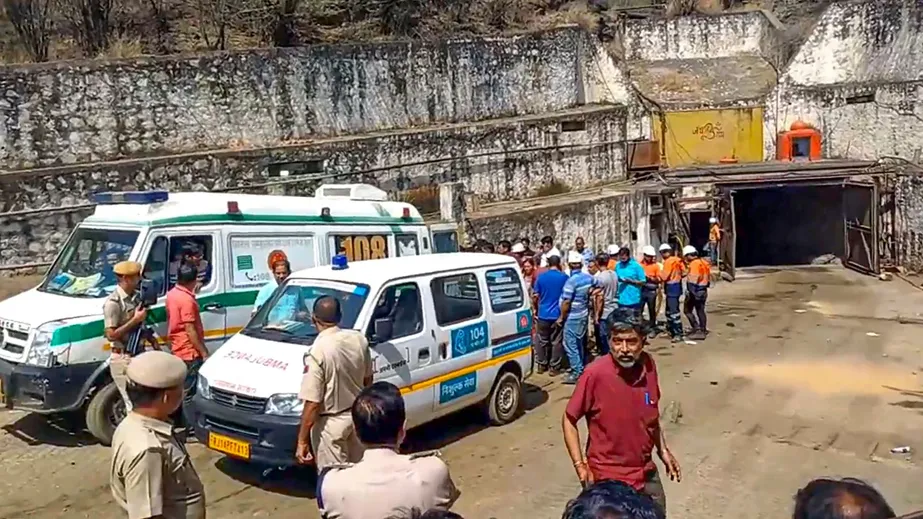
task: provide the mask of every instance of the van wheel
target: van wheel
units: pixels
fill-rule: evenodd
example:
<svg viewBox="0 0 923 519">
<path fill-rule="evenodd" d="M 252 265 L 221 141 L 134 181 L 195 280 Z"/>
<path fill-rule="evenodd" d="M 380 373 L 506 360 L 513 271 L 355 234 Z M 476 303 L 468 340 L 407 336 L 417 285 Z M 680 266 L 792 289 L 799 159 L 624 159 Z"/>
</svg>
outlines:
<svg viewBox="0 0 923 519">
<path fill-rule="evenodd" d="M 521 412 L 523 403 L 522 396 L 522 387 L 521 382 L 518 377 L 513 373 L 508 371 L 501 374 L 496 383 L 487 401 L 487 411 L 489 420 L 492 425 L 503 425 L 508 423 L 515 419 Z"/>
<path fill-rule="evenodd" d="M 86 414 L 86 420 L 87 428 L 94 437 L 106 446 L 110 445 L 117 425 L 125 418 L 127 411 L 118 388 L 114 382 L 110 382 L 94 394 L 87 407 Z"/>
</svg>

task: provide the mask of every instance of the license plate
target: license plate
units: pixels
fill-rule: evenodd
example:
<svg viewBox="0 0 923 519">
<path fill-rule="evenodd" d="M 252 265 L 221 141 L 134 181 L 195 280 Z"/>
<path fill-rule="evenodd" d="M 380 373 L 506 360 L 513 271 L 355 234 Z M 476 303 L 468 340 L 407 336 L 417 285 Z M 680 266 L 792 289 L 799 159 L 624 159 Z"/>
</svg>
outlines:
<svg viewBox="0 0 923 519">
<path fill-rule="evenodd" d="M 209 432 L 208 447 L 214 450 L 239 458 L 246 459 L 250 459 L 250 445 L 245 442 L 221 435 Z"/>
</svg>

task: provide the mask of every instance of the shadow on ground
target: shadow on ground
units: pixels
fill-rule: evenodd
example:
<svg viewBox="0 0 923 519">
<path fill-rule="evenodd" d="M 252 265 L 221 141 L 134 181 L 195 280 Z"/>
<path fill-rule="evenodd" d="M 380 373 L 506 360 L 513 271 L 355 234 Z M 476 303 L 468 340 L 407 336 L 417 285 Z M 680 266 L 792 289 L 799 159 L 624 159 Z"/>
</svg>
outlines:
<svg viewBox="0 0 923 519">
<path fill-rule="evenodd" d="M 918 411 L 923 415 L 923 391 L 903 389 L 889 386 L 884 386 L 888 389 L 896 392 L 902 396 L 912 398 L 895 402 L 891 402 L 890 405 Z"/>
<path fill-rule="evenodd" d="M 313 467 L 297 467 L 282 469 L 244 462 L 223 456 L 215 461 L 215 467 L 224 474 L 240 482 L 270 492 L 296 497 L 315 498 L 317 474 Z M 401 450 L 406 453 L 440 449 L 489 427 L 485 413 L 482 406 L 474 406 L 451 414 L 416 428 L 409 431 Z M 523 389 L 523 404 L 524 412 L 528 412 L 548 402 L 548 393 L 544 388 L 531 383 L 525 383 Z"/>
<path fill-rule="evenodd" d="M 409 431 L 402 450 L 406 452 L 417 452 L 421 451 L 439 449 L 485 429 L 489 426 L 483 406 L 473 406 L 440 418 Z M 526 382 L 523 386 L 523 406 L 524 412 L 528 412 L 542 405 L 548 401 L 548 393 L 545 388 L 533 383 Z"/>
<path fill-rule="evenodd" d="M 251 486 L 269 492 L 295 497 L 314 499 L 316 490 L 317 472 L 313 467 L 293 467 L 283 469 L 240 461 L 227 457 L 221 457 L 215 463 L 215 467 L 220 471 L 231 478 Z"/>
<path fill-rule="evenodd" d="M 51 445 L 63 447 L 80 447 L 98 444 L 98 442 L 86 429 L 83 415 L 79 413 L 72 413 L 52 415 L 46 415 L 31 413 L 24 415 L 13 423 L 3 426 L 3 430 L 13 437 L 30 445 Z"/>
</svg>

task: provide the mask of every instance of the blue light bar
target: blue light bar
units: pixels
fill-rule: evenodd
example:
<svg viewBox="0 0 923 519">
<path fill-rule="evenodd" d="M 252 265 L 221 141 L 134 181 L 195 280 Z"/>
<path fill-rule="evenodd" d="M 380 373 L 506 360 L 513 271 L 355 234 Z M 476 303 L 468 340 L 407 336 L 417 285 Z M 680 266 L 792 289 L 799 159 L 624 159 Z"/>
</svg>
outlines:
<svg viewBox="0 0 923 519">
<path fill-rule="evenodd" d="M 345 254 L 339 254 L 332 257 L 332 270 L 343 270 L 348 268 L 348 260 Z"/>
<path fill-rule="evenodd" d="M 137 191 L 115 192 L 103 192 L 95 193 L 90 195 L 90 201 L 98 205 L 108 205 L 123 204 L 144 205 L 168 201 L 169 194 L 167 190 L 155 190 L 153 191 Z"/>
</svg>

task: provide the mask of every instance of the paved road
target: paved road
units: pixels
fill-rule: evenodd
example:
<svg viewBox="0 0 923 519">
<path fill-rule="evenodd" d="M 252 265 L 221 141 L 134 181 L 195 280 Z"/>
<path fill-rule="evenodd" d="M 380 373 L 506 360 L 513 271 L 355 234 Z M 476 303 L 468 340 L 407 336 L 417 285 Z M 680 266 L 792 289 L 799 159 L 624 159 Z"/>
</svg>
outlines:
<svg viewBox="0 0 923 519">
<path fill-rule="evenodd" d="M 892 456 L 889 448 L 907 444 L 919 453 L 923 447 L 923 360 L 918 326 L 900 325 L 891 319 L 910 308 L 923 309 L 923 294 L 898 281 L 886 284 L 845 271 L 806 270 L 758 275 L 716 288 L 710 300 L 712 337 L 700 344 L 675 346 L 658 339 L 649 347 L 660 366 L 665 406 L 681 410 L 682 416 L 667 425 L 667 436 L 684 469 L 684 482 L 666 484 L 671 518 L 751 517 L 776 519 L 790 514 L 792 494 L 812 477 L 829 475 L 862 477 L 877 485 L 900 513 L 923 508 L 923 495 L 918 491 L 923 471 L 913 456 Z M 556 518 L 578 488 L 561 440 L 560 417 L 571 389 L 539 376 L 530 380 L 527 414 L 511 425 L 484 429 L 475 413 L 461 412 L 411 434 L 411 449 L 441 448 L 463 493 L 456 509 L 469 519 Z M 0 411 L 0 518 L 122 518 L 111 502 L 107 483 L 109 452 L 82 433 L 69 431 L 66 420 L 49 421 L 34 415 Z M 192 444 L 190 450 L 207 486 L 210 516 L 230 519 L 258 517 L 293 518 L 317 517 L 311 474 L 299 470 L 266 476 Z"/>
</svg>

